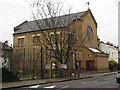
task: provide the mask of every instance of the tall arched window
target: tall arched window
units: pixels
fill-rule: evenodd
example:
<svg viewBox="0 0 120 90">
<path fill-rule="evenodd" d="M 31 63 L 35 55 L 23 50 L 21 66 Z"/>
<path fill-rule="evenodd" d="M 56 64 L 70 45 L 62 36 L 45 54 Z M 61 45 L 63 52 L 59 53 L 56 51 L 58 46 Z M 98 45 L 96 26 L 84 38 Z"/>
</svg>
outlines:
<svg viewBox="0 0 120 90">
<path fill-rule="evenodd" d="M 87 36 L 89 41 L 91 41 L 93 37 L 92 38 L 93 34 L 92 29 L 89 25 L 87 28 Z"/>
</svg>

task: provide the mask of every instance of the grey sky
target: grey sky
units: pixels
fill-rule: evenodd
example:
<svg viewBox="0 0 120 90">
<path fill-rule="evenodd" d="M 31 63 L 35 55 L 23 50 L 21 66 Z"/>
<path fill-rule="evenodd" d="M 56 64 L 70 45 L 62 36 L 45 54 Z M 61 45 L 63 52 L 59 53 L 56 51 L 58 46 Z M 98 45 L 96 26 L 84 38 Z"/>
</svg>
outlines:
<svg viewBox="0 0 120 90">
<path fill-rule="evenodd" d="M 87 10 L 88 8 L 87 4 L 85 3 L 88 1 L 90 2 L 90 6 L 89 7 L 91 10 L 98 24 L 98 35 L 101 40 L 105 42 L 109 41 L 117 45 L 118 43 L 118 3 L 117 1 L 119 0 L 60 0 L 64 3 L 65 7 L 64 8 L 66 9 L 72 6 L 72 10 L 71 13 L 73 13 Z M 32 17 L 31 12 L 29 6 L 29 1 L 31 0 L 0 0 L 0 34 L 0 41 L 5 42 L 3 41 L 8 40 L 12 45 L 13 39 L 13 35 L 12 37 L 13 32 L 13 28 L 26 20 L 30 21 Z"/>
</svg>

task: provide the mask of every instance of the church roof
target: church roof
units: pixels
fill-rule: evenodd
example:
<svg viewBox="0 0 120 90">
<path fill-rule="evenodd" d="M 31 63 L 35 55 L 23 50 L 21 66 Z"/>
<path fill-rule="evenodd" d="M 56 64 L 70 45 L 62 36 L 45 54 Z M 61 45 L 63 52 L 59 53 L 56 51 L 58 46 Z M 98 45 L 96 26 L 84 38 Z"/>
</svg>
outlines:
<svg viewBox="0 0 120 90">
<path fill-rule="evenodd" d="M 109 55 L 96 48 L 92 47 L 87 47 L 88 49 L 94 53 L 97 53 L 102 56 L 107 56 Z"/>
<path fill-rule="evenodd" d="M 97 49 L 92 47 L 89 47 L 87 48 L 96 53 L 101 53 L 101 51 Z"/>
<path fill-rule="evenodd" d="M 15 27 L 14 30 L 17 30 L 13 33 L 16 34 L 24 33 L 28 32 L 32 32 L 44 30 L 49 30 L 53 28 L 52 21 L 53 20 L 55 23 L 56 24 L 54 28 L 56 27 L 57 28 L 63 28 L 68 27 L 66 26 L 72 22 L 72 21 L 76 19 L 76 15 L 78 20 L 79 19 L 80 19 L 81 16 L 85 14 L 85 12 L 88 12 L 86 11 L 82 11 L 84 12 L 75 13 L 67 15 L 63 15 L 58 17 L 53 17 L 53 18 L 51 21 L 51 18 L 48 18 L 46 19 L 49 24 L 49 28 L 47 24 L 46 26 L 46 23 L 44 19 L 37 20 L 37 22 L 35 21 L 26 21 Z"/>
</svg>

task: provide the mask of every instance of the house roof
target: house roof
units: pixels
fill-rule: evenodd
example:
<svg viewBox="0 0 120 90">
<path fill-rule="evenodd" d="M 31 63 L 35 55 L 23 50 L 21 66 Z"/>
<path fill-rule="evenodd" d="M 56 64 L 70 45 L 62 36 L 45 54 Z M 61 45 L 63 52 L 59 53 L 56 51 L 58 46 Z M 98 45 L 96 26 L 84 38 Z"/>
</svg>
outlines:
<svg viewBox="0 0 120 90">
<path fill-rule="evenodd" d="M 55 23 L 56 24 L 54 28 L 56 27 L 57 28 L 61 28 L 68 27 L 66 26 L 72 22 L 72 21 L 76 19 L 76 15 L 78 20 L 79 19 L 81 19 L 79 18 L 85 14 L 85 12 L 88 12 L 86 11 L 82 11 L 84 12 L 72 13 L 74 14 L 65 15 L 57 17 L 53 17 L 53 18 L 51 21 L 51 18 L 37 20 L 35 21 L 36 20 L 32 21 L 26 21 L 15 27 L 14 26 L 14 30 L 17 30 L 13 33 L 15 34 L 19 34 L 22 33 L 31 32 L 44 30 L 48 30 L 53 28 L 52 21 L 53 20 Z M 49 28 L 48 25 L 46 25 L 45 21 L 46 19 L 49 24 Z"/>
<path fill-rule="evenodd" d="M 108 56 L 108 54 L 104 53 L 100 50 L 96 48 L 92 47 L 87 47 L 88 49 L 94 53 L 97 53 L 102 56 Z"/>
</svg>

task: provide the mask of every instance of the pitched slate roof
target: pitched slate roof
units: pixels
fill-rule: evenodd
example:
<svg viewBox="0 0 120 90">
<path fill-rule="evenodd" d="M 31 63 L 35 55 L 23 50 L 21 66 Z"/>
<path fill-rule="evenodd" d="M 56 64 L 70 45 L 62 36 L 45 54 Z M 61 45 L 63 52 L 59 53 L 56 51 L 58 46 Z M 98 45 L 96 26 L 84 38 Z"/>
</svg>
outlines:
<svg viewBox="0 0 120 90">
<path fill-rule="evenodd" d="M 48 28 L 48 25 L 46 25 L 45 20 L 42 19 L 38 20 L 37 21 L 39 24 L 39 25 L 36 24 L 36 21 L 31 21 L 26 21 L 14 28 L 14 30 L 18 30 L 15 32 L 14 33 L 14 34 L 18 34 L 22 33 L 31 32 L 45 30 L 52 29 L 53 28 L 52 21 L 53 20 L 55 23 L 55 27 L 57 28 L 61 28 L 65 27 L 73 21 L 76 17 L 77 15 L 77 19 L 80 19 L 80 16 L 84 15 L 86 11 L 82 11 L 84 12 L 75 13 L 67 15 L 59 16 L 60 17 L 55 17 L 51 20 L 51 18 L 48 18 L 46 19 L 50 26 Z M 39 26 L 40 24 L 40 27 L 37 27 Z"/>
</svg>

